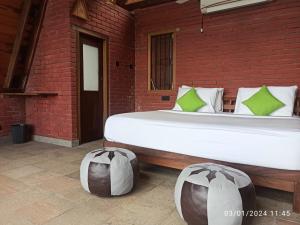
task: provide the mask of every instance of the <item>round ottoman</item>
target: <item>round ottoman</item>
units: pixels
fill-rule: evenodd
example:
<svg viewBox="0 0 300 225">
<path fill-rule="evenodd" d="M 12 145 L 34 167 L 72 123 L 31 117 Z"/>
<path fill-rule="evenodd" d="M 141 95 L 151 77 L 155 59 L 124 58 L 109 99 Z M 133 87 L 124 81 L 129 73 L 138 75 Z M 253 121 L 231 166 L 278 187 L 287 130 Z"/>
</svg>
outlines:
<svg viewBox="0 0 300 225">
<path fill-rule="evenodd" d="M 179 176 L 175 188 L 175 201 L 178 212 L 183 220 L 184 220 L 190 225 L 205 225 L 209 224 L 218 225 L 245 225 L 251 223 L 251 216 L 246 216 L 247 212 L 255 209 L 256 196 L 254 187 L 248 175 L 243 172 L 226 166 L 209 163 L 191 165 L 184 169 Z"/>
<path fill-rule="evenodd" d="M 135 154 L 129 150 L 118 148 L 105 148 L 97 150 L 88 153 L 82 161 L 80 169 L 80 178 L 82 187 L 87 191 L 98 196 L 104 197 L 117 196 L 123 195 L 129 193 L 135 186 L 139 171 L 138 168 L 138 162 Z"/>
</svg>

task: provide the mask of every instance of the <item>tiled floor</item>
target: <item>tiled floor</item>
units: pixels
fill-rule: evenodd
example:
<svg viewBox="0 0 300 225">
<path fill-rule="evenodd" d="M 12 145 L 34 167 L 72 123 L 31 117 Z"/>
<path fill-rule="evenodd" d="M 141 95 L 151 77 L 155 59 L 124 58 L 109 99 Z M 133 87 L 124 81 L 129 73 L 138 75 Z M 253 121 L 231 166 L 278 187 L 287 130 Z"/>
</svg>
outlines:
<svg viewBox="0 0 300 225">
<path fill-rule="evenodd" d="M 79 168 L 81 160 L 87 152 L 101 146 L 101 142 L 95 142 L 71 149 L 45 144 L 31 142 L 20 145 L 0 145 L 0 225 L 126 225 L 177 225 L 184 224 L 177 214 L 173 200 L 173 190 L 179 172 L 155 167 L 145 167 L 142 172 L 140 182 L 137 188 L 132 194 L 118 198 L 98 198 L 84 192 L 80 186 L 79 177 Z M 287 193 L 263 189 L 258 189 L 257 207 L 268 210 L 291 210 L 292 196 Z M 261 217 L 255 219 L 254 224 L 263 225 L 279 224 L 284 225 L 293 225 L 292 221 L 300 223 L 300 215 L 293 214 L 288 217 Z"/>
</svg>

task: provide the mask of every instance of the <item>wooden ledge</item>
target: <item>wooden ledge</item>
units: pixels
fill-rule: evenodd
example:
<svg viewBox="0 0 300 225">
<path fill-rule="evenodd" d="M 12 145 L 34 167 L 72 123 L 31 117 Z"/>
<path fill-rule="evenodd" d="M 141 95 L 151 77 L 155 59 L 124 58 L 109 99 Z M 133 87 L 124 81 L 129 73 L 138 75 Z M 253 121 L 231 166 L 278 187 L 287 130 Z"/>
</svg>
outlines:
<svg viewBox="0 0 300 225">
<path fill-rule="evenodd" d="M 20 93 L 0 93 L 0 94 L 4 96 L 21 97 L 36 97 L 34 96 L 40 97 L 44 97 L 57 96 L 58 94 L 59 93 L 51 92 L 22 92 Z"/>
</svg>

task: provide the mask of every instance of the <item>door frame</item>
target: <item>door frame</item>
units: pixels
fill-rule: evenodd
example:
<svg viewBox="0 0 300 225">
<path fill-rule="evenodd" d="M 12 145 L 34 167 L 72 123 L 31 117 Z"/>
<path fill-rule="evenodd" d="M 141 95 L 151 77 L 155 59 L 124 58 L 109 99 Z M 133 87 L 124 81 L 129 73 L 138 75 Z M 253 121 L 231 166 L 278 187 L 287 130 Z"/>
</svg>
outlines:
<svg viewBox="0 0 300 225">
<path fill-rule="evenodd" d="M 108 77 L 109 71 L 109 40 L 108 36 L 92 31 L 76 26 L 77 25 L 72 25 L 72 29 L 75 30 L 76 34 L 76 70 L 77 76 L 76 74 L 77 84 L 77 135 L 79 142 L 80 145 L 81 143 L 81 110 L 80 89 L 81 81 L 80 76 L 81 66 L 80 53 L 81 55 L 80 47 L 81 49 L 80 42 L 80 34 L 91 36 L 91 37 L 101 39 L 103 42 L 103 119 L 103 126 L 104 126 L 106 120 L 109 114 L 109 81 Z M 103 127 L 103 131 L 104 131 L 104 127 Z"/>
</svg>

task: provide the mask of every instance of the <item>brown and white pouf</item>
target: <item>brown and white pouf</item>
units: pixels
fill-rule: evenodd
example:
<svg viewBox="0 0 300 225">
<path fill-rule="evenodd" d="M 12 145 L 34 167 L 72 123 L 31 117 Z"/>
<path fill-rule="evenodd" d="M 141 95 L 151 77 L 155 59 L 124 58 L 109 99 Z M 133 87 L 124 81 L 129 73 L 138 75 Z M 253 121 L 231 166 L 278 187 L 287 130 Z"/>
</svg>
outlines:
<svg viewBox="0 0 300 225">
<path fill-rule="evenodd" d="M 175 201 L 178 212 L 183 219 L 190 225 L 245 225 L 251 223 L 251 217 L 245 214 L 255 209 L 255 202 L 256 200 L 255 189 L 248 175 L 241 171 L 225 166 L 208 163 L 204 163 L 202 164 L 194 164 L 184 169 L 179 176 L 175 188 Z"/>
<path fill-rule="evenodd" d="M 100 196 L 104 197 L 117 196 L 123 195 L 129 193 L 134 187 L 136 183 L 138 176 L 138 162 L 135 154 L 129 150 L 118 148 L 105 148 L 97 150 L 88 153 L 82 161 L 80 169 L 80 178 L 82 187 L 88 192 Z"/>
</svg>

